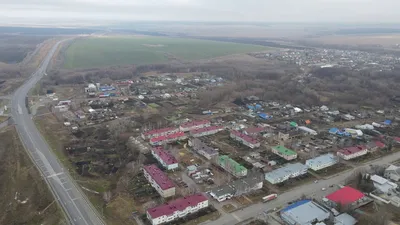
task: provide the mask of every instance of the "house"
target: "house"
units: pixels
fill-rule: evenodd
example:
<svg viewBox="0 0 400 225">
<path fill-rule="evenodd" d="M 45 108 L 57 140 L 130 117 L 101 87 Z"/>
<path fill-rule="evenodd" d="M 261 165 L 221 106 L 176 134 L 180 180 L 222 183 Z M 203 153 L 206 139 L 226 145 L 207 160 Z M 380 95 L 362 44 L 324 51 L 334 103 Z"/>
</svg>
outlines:
<svg viewBox="0 0 400 225">
<path fill-rule="evenodd" d="M 396 182 L 400 181 L 400 167 L 398 167 L 394 165 L 391 165 L 387 168 L 386 169 L 384 173 L 384 177 L 391 180 Z"/>
<path fill-rule="evenodd" d="M 298 126 L 297 128 L 302 131 L 305 132 L 310 135 L 316 135 L 318 134 L 317 131 L 314 130 L 304 126 Z"/>
<path fill-rule="evenodd" d="M 369 178 L 371 179 L 373 183 L 375 188 L 376 188 L 380 191 L 384 193 L 387 193 L 391 191 L 396 189 L 398 186 L 398 185 L 392 182 L 391 182 L 384 178 L 377 175 L 373 175 Z"/>
<path fill-rule="evenodd" d="M 154 187 L 159 194 L 164 198 L 170 197 L 175 195 L 175 186 L 173 183 L 164 172 L 159 169 L 156 165 L 152 164 L 153 165 L 147 165 L 143 166 L 143 170 L 145 178 L 148 180 L 152 187 Z"/>
<path fill-rule="evenodd" d="M 141 135 L 144 140 L 149 139 L 156 137 L 163 136 L 176 133 L 180 131 L 179 128 L 171 127 L 167 128 L 164 128 L 160 129 L 152 130 L 142 133 L 142 135 Z"/>
<path fill-rule="evenodd" d="M 313 224 L 327 220 L 331 216 L 330 211 L 319 205 L 311 200 L 305 199 L 307 200 L 301 200 L 294 203 L 288 206 L 280 211 L 280 216 L 285 223 L 289 225 L 308 225 Z"/>
<path fill-rule="evenodd" d="M 200 137 L 208 135 L 212 135 L 217 133 L 225 129 L 224 128 L 223 126 L 210 126 L 208 127 L 201 128 L 199 129 L 195 129 L 190 131 L 190 135 L 194 137 Z"/>
<path fill-rule="evenodd" d="M 233 139 L 242 143 L 247 146 L 251 148 L 255 148 L 260 147 L 260 142 L 256 139 L 252 137 L 242 133 L 238 131 L 231 131 L 230 136 Z"/>
<path fill-rule="evenodd" d="M 254 173 L 250 173 L 247 177 L 242 178 L 212 189 L 209 192 L 212 197 L 219 202 L 221 202 L 232 198 L 233 197 L 240 196 L 262 188 L 263 186 L 263 176 L 261 173 L 253 172 Z"/>
<path fill-rule="evenodd" d="M 163 147 L 159 146 L 157 147 L 152 148 L 151 152 L 154 158 L 156 158 L 159 163 L 165 168 L 168 170 L 177 169 L 178 167 L 178 162 L 174 156 L 170 153 L 166 151 Z"/>
<path fill-rule="evenodd" d="M 281 145 L 279 145 L 271 148 L 271 151 L 275 154 L 289 161 L 289 160 L 293 160 L 297 158 L 297 154 L 296 152 L 285 147 Z"/>
<path fill-rule="evenodd" d="M 187 139 L 187 137 L 185 133 L 183 132 L 176 132 L 178 133 L 173 133 L 168 135 L 155 137 L 150 139 L 149 143 L 154 146 L 166 144 L 181 140 Z"/>
<path fill-rule="evenodd" d="M 379 141 L 372 141 L 367 144 L 368 150 L 370 152 L 374 152 L 381 149 L 385 148 L 386 145 L 383 142 Z"/>
<path fill-rule="evenodd" d="M 188 145 L 193 148 L 194 151 L 203 156 L 207 159 L 210 160 L 213 158 L 214 158 L 219 155 L 219 152 L 213 148 L 209 146 L 203 142 L 199 139 L 195 138 L 189 140 Z"/>
<path fill-rule="evenodd" d="M 276 184 L 281 183 L 291 178 L 293 178 L 306 174 L 308 170 L 307 166 L 300 163 L 296 163 L 292 164 L 287 164 L 283 167 L 277 169 L 265 174 L 265 180 L 266 180 L 272 184 Z"/>
<path fill-rule="evenodd" d="M 184 123 L 179 126 L 180 131 L 185 132 L 192 130 L 199 129 L 210 126 L 211 125 L 210 121 L 206 120 L 201 120 L 203 121 L 193 121 Z"/>
<path fill-rule="evenodd" d="M 337 152 L 337 155 L 345 160 L 350 160 L 367 154 L 368 152 L 367 146 L 359 145 L 357 146 L 345 148 L 342 149 Z"/>
<path fill-rule="evenodd" d="M 336 156 L 335 156 L 331 153 L 327 153 L 329 154 L 322 155 L 312 159 L 306 160 L 306 163 L 305 163 L 308 167 L 309 168 L 315 171 L 317 171 L 331 166 L 337 164 L 338 160 Z"/>
<path fill-rule="evenodd" d="M 208 199 L 202 194 L 196 194 L 188 196 L 174 200 L 162 205 L 147 209 L 146 212 L 147 217 L 152 225 L 157 225 L 167 223 L 186 216 L 193 213 L 200 211 L 200 210 L 208 207 L 209 205 Z"/>
<path fill-rule="evenodd" d="M 251 127 L 246 129 L 242 132 L 246 135 L 253 136 L 255 136 L 259 134 L 265 130 L 265 128 L 263 127 Z"/>
<path fill-rule="evenodd" d="M 247 170 L 245 167 L 238 163 L 234 160 L 230 158 L 226 155 L 220 155 L 217 160 L 217 164 L 228 172 L 237 177 L 247 176 Z"/>
<path fill-rule="evenodd" d="M 344 186 L 344 187 L 326 196 L 323 200 L 325 203 L 331 206 L 335 206 L 339 204 L 342 205 L 348 205 L 357 203 L 358 201 L 362 201 L 365 197 L 365 195 L 361 192 L 353 188 L 346 186 Z"/>
</svg>

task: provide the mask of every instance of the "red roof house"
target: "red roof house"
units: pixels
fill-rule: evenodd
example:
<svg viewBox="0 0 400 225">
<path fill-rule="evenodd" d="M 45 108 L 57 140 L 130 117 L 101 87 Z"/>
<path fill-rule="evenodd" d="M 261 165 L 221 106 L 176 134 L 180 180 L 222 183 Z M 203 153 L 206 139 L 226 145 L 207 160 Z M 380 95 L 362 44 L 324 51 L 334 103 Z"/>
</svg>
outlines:
<svg viewBox="0 0 400 225">
<path fill-rule="evenodd" d="M 353 188 L 346 186 L 326 196 L 326 198 L 333 202 L 338 203 L 336 204 L 346 205 L 350 204 L 359 200 L 365 196 L 363 193 Z"/>
</svg>

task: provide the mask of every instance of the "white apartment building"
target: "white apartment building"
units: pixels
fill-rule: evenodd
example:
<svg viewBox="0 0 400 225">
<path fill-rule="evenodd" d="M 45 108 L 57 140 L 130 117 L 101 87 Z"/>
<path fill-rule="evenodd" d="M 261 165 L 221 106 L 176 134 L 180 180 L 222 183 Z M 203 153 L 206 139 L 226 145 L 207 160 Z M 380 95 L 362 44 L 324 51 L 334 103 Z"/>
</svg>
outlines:
<svg viewBox="0 0 400 225">
<path fill-rule="evenodd" d="M 291 178 L 293 178 L 306 174 L 308 170 L 307 166 L 300 163 L 296 163 L 292 164 L 287 164 L 283 167 L 277 169 L 265 174 L 265 180 L 266 180 L 272 184 L 274 184 L 281 183 Z"/>
<path fill-rule="evenodd" d="M 152 225 L 157 225 L 173 221 L 179 218 L 182 218 L 192 213 L 194 213 L 200 210 L 208 207 L 209 205 L 208 199 L 202 194 L 197 194 L 188 196 L 171 201 L 166 204 L 161 205 L 153 208 L 148 209 L 146 212 L 147 217 L 150 221 Z"/>
<path fill-rule="evenodd" d="M 331 166 L 337 164 L 338 160 L 337 157 L 330 153 L 327 154 L 323 155 L 322 155 L 312 159 L 306 160 L 306 163 L 305 163 L 308 167 L 309 168 L 315 171 L 317 171 Z"/>
<path fill-rule="evenodd" d="M 337 155 L 345 160 L 350 160 L 367 154 L 368 152 L 368 150 L 366 146 L 365 146 L 357 145 L 359 146 L 350 147 L 342 149 L 337 152 Z"/>
</svg>

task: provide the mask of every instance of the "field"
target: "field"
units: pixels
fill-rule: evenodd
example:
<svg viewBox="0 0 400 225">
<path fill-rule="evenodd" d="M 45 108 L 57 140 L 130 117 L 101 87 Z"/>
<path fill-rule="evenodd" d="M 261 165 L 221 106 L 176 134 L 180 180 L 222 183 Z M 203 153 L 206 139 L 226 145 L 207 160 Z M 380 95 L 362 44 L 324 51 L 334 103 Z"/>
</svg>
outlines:
<svg viewBox="0 0 400 225">
<path fill-rule="evenodd" d="M 313 38 L 309 38 L 308 41 L 313 41 L 318 42 L 323 44 L 340 45 L 351 45 L 355 46 L 362 45 L 381 45 L 385 47 L 390 47 L 397 44 L 400 44 L 400 35 L 398 34 L 384 34 L 378 35 L 374 34 L 374 35 L 370 34 L 372 35 L 337 35 L 325 36 Z"/>
<path fill-rule="evenodd" d="M 262 46 L 222 42 L 202 40 L 177 38 L 137 36 L 121 36 L 117 37 L 96 37 L 84 39 L 80 39 L 74 42 L 65 52 L 65 57 L 64 68 L 70 69 L 79 68 L 93 68 L 105 66 L 132 64 L 144 64 L 161 63 L 176 60 L 184 60 L 182 61 L 205 59 L 240 53 L 256 52 L 268 50 L 269 48 Z"/>
<path fill-rule="evenodd" d="M 2 194 L 0 198 L 0 224 L 31 224 L 58 225 L 65 224 L 62 213 L 45 183 L 41 178 L 40 174 L 30 160 L 22 145 L 14 128 L 5 128 L 0 131 L 0 184 L 0 191 Z"/>
</svg>

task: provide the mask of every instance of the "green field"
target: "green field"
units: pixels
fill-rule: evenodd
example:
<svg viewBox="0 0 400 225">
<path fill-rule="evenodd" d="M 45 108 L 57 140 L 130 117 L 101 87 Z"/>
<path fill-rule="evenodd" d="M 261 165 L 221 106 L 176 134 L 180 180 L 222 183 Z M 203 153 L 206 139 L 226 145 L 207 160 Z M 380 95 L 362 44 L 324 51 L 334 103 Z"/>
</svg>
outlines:
<svg viewBox="0 0 400 225">
<path fill-rule="evenodd" d="M 64 67 L 68 69 L 81 68 L 91 68 L 116 65 L 137 64 L 143 64 L 162 63 L 175 58 L 182 60 L 191 60 L 206 59 L 221 56 L 239 53 L 244 53 L 268 50 L 270 48 L 262 46 L 203 40 L 177 38 L 155 37 L 143 37 L 126 36 L 124 37 L 96 37 L 84 39 L 80 39 L 76 41 L 67 49 L 65 58 Z"/>
</svg>

